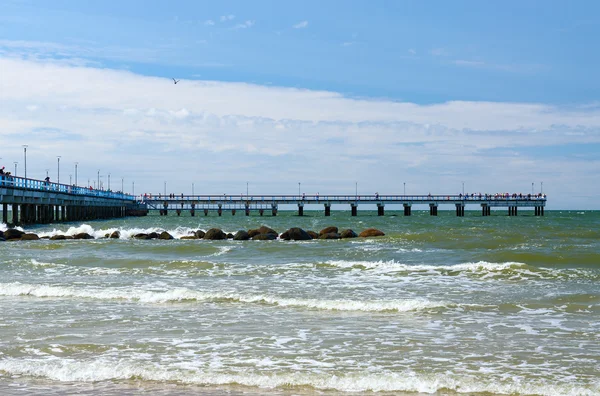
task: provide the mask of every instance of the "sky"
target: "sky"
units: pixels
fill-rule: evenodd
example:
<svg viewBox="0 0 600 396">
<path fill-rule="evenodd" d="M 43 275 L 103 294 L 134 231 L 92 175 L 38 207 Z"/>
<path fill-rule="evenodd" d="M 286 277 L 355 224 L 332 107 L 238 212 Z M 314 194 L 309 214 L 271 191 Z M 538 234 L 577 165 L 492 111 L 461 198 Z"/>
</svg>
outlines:
<svg viewBox="0 0 600 396">
<path fill-rule="evenodd" d="M 334 1 L 169 1 L 141 0 L 84 2 L 73 0 L 0 0 L 0 164 L 23 177 L 25 160 L 23 145 L 27 145 L 27 177 L 57 181 L 74 183 L 76 162 L 79 185 L 92 184 L 99 177 L 106 188 L 110 174 L 112 189 L 138 194 L 164 192 L 183 193 L 212 194 L 252 194 L 297 194 L 299 186 L 307 194 L 380 194 L 423 194 L 446 194 L 467 193 L 542 192 L 548 194 L 548 209 L 599 209 L 600 173 L 600 3 L 593 1 Z"/>
</svg>

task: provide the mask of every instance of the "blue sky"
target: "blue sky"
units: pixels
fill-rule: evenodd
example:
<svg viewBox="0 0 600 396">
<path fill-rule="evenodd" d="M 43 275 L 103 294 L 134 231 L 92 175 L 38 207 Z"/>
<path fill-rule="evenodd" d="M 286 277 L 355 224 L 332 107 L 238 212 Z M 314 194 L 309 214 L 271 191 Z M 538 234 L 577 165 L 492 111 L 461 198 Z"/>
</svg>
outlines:
<svg viewBox="0 0 600 396">
<path fill-rule="evenodd" d="M 236 190 L 248 180 L 263 192 L 287 193 L 290 178 L 306 181 L 307 192 L 344 192 L 358 181 L 368 192 L 395 193 L 406 180 L 419 192 L 455 193 L 464 179 L 476 192 L 522 191 L 544 179 L 544 190 L 555 194 L 554 207 L 599 208 L 596 202 L 600 157 L 600 94 L 600 52 L 596 51 L 600 28 L 600 2 L 516 1 L 494 2 L 470 1 L 314 1 L 292 2 L 268 1 L 104 1 L 100 2 L 0 0 L 0 135 L 4 143 L 0 153 L 3 162 L 20 161 L 21 144 L 30 144 L 32 169 L 45 173 L 59 151 L 67 163 L 80 162 L 139 182 L 138 192 L 159 190 L 166 178 L 176 191 L 185 190 L 193 178 L 210 193 Z M 178 175 L 160 170 L 122 169 L 125 158 L 143 163 L 182 163 Z M 167 84 L 172 76 L 182 80 L 177 86 Z M 321 171 L 323 165 L 335 170 L 328 174 Z"/>
</svg>

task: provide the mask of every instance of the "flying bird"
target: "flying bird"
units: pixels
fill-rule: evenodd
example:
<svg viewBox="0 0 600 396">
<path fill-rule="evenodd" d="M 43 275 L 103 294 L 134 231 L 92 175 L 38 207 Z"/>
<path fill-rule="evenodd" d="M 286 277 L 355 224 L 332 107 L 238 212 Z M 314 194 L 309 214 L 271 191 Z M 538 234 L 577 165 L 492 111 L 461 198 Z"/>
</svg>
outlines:
<svg viewBox="0 0 600 396">
<path fill-rule="evenodd" d="M 175 78 L 172 78 L 174 82 L 174 84 L 176 84 L 181 80 L 176 80 Z"/>
</svg>

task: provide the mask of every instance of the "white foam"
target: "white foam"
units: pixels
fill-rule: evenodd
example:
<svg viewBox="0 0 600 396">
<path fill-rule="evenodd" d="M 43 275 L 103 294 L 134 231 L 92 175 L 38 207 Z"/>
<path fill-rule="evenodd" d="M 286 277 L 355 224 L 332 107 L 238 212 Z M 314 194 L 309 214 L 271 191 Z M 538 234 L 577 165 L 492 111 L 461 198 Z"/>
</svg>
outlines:
<svg viewBox="0 0 600 396">
<path fill-rule="evenodd" d="M 415 311 L 455 306 L 455 304 L 443 302 L 436 302 L 423 299 L 359 301 L 355 300 L 328 300 L 288 298 L 260 295 L 248 295 L 236 293 L 201 292 L 183 288 L 162 291 L 135 289 L 104 288 L 100 289 L 92 288 L 80 289 L 70 286 L 37 285 L 16 283 L 0 283 L 0 296 L 30 296 L 44 298 L 81 298 L 107 300 L 123 300 L 138 301 L 144 303 L 166 303 L 184 301 L 195 301 L 199 302 L 212 301 L 219 301 L 275 305 L 283 307 L 291 307 L 324 310 L 349 311 L 382 312 L 390 311 L 401 312 Z"/>
<path fill-rule="evenodd" d="M 334 390 L 344 392 L 409 392 L 432 393 L 449 390 L 460 393 L 478 393 L 540 395 L 590 396 L 597 395 L 600 390 L 600 385 L 597 381 L 591 384 L 578 384 L 575 377 L 569 383 L 544 380 L 529 380 L 519 377 L 513 377 L 506 379 L 495 378 L 487 374 L 483 377 L 474 375 L 461 377 L 456 374 L 421 374 L 411 371 L 393 372 L 378 370 L 345 373 L 329 372 L 328 365 L 318 366 L 314 372 L 278 372 L 274 374 L 259 371 L 238 373 L 224 372 L 222 365 L 209 369 L 199 369 L 190 364 L 183 368 L 175 366 L 166 365 L 162 362 L 155 363 L 134 361 L 127 359 L 116 359 L 98 358 L 94 360 L 81 360 L 50 356 L 30 358 L 7 358 L 0 361 L 0 370 L 13 376 L 22 375 L 41 377 L 63 382 L 89 382 L 139 379 L 147 381 L 174 382 L 186 384 L 211 385 L 225 385 L 236 384 L 258 388 L 305 387 L 322 390 Z"/>
</svg>

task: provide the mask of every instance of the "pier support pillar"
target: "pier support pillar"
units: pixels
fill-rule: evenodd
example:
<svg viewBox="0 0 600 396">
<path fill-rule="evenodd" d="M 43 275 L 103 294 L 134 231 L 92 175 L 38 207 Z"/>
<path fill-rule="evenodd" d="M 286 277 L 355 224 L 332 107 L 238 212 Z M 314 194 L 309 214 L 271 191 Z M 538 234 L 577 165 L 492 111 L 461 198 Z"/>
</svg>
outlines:
<svg viewBox="0 0 600 396">
<path fill-rule="evenodd" d="M 236 212 L 236 209 L 232 209 L 232 216 L 235 216 Z"/>
<path fill-rule="evenodd" d="M 273 204 L 272 207 L 272 216 L 277 216 L 278 208 L 279 207 L 275 204 Z"/>
<path fill-rule="evenodd" d="M 204 215 L 207 216 L 208 216 L 209 209 L 208 211 L 208 209 L 204 209 Z"/>
<path fill-rule="evenodd" d="M 264 212 L 264 209 L 259 209 L 259 215 L 262 216 L 263 216 Z"/>
<path fill-rule="evenodd" d="M 357 216 L 357 207 L 358 205 L 354 203 L 355 204 L 351 204 L 351 216 Z"/>
<path fill-rule="evenodd" d="M 12 207 L 12 222 L 14 225 L 18 224 L 19 220 L 19 209 L 17 204 L 13 204 Z"/>
<path fill-rule="evenodd" d="M 219 204 L 218 207 L 218 216 L 222 216 L 222 204 Z"/>
<path fill-rule="evenodd" d="M 463 204 L 456 204 L 456 213 L 457 217 L 464 217 L 464 211 L 465 205 Z"/>
<path fill-rule="evenodd" d="M 8 205 L 7 203 L 3 203 L 2 206 L 3 208 L 2 221 L 4 224 L 8 223 Z"/>
<path fill-rule="evenodd" d="M 304 212 L 304 205 L 303 203 L 299 203 L 298 206 L 298 216 L 303 216 Z"/>
<path fill-rule="evenodd" d="M 379 203 L 378 202 L 377 207 L 378 216 L 384 216 L 385 211 L 384 209 L 385 205 L 383 203 Z"/>
<path fill-rule="evenodd" d="M 430 215 L 433 216 L 437 216 L 437 212 L 438 206 L 437 204 L 429 204 L 430 208 Z"/>
<path fill-rule="evenodd" d="M 181 209 L 177 209 L 176 212 L 177 216 L 180 216 L 181 214 Z"/>
<path fill-rule="evenodd" d="M 191 209 L 190 211 L 191 217 L 195 217 L 195 209 Z"/>
<path fill-rule="evenodd" d="M 543 206 L 541 207 L 540 208 L 540 216 L 544 216 L 544 206 Z"/>
<path fill-rule="evenodd" d="M 245 215 L 248 216 L 250 215 L 250 211 L 249 204 L 246 204 L 245 207 Z"/>
<path fill-rule="evenodd" d="M 488 204 L 481 204 L 482 210 L 482 217 L 489 216 L 489 208 Z"/>
<path fill-rule="evenodd" d="M 404 212 L 404 216 L 411 216 L 412 212 L 412 205 L 410 204 L 405 204 L 407 203 L 403 204 Z"/>
<path fill-rule="evenodd" d="M 325 216 L 330 216 L 331 209 L 331 205 L 327 203 L 325 205 L 324 203 Z"/>
</svg>

